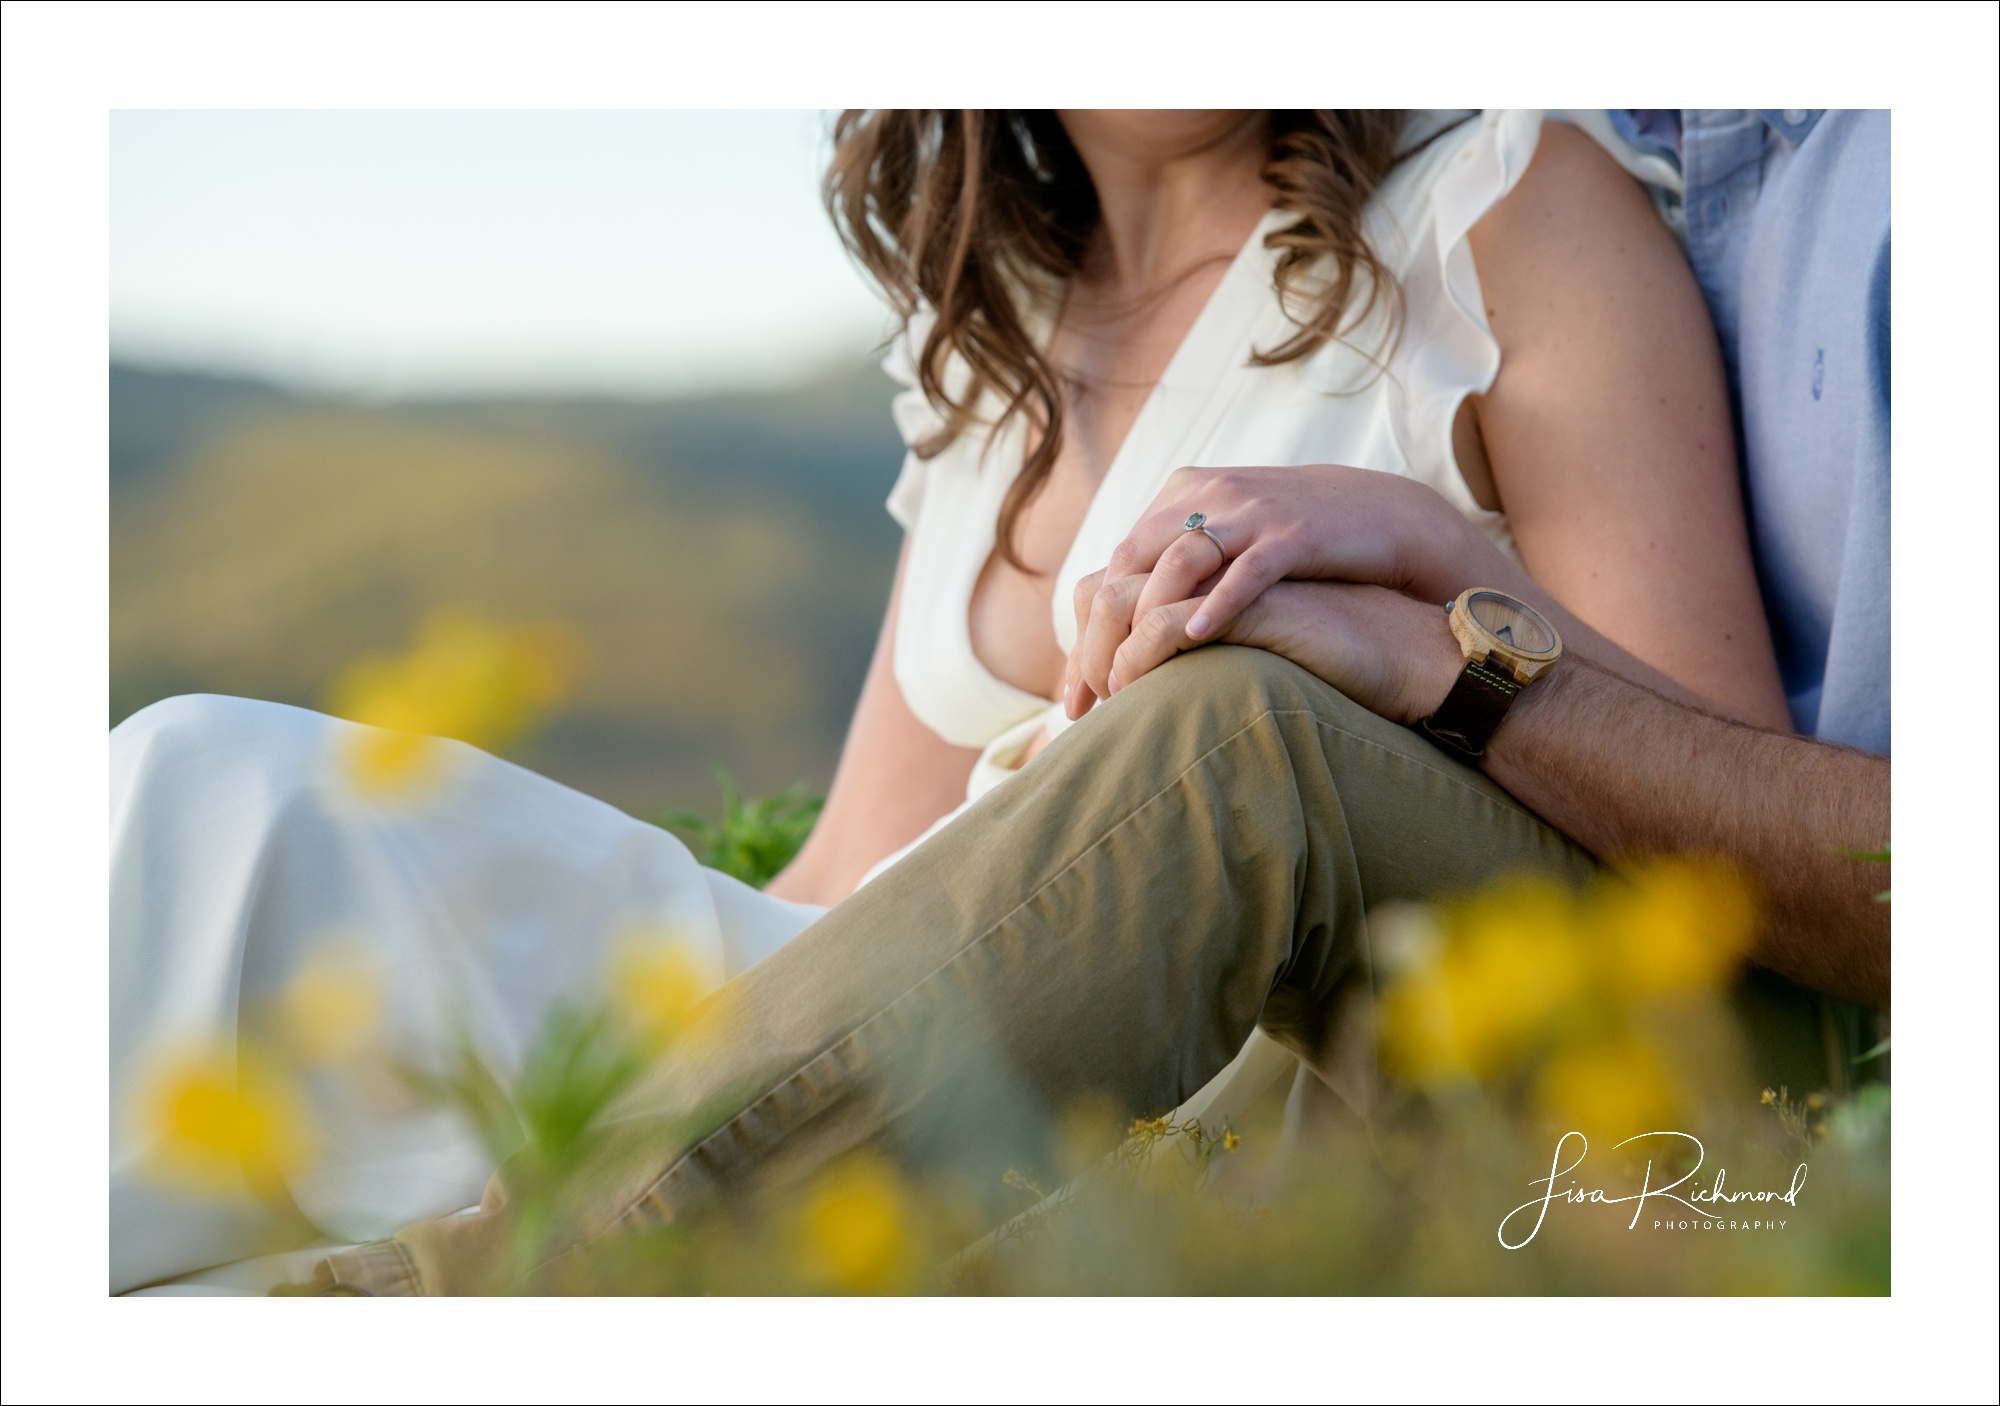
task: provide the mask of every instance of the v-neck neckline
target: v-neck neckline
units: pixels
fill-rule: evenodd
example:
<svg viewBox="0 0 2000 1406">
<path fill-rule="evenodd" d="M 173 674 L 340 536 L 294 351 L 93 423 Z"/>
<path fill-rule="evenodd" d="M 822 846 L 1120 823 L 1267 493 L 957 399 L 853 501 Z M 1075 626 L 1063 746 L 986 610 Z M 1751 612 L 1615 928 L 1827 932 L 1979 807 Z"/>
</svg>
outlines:
<svg viewBox="0 0 2000 1406">
<path fill-rule="evenodd" d="M 1275 295 L 1270 292 L 1270 254 L 1263 240 L 1285 217 L 1275 207 L 1263 214 L 1206 300 L 1159 378 L 1150 390 L 1094 492 L 1056 576 L 1051 620 L 1059 647 L 1068 650 L 1075 623 L 1067 617 L 1068 598 L 1076 581 L 1094 567 L 1081 567 L 1076 556 L 1102 528 L 1106 516 L 1122 509 L 1125 483 L 1138 474 L 1141 462 L 1156 466 L 1198 423 L 1210 418 L 1201 413 L 1233 378 L 1229 373 L 1247 367 L 1247 343 Z M 1004 497 L 1005 485 L 996 483 L 987 496 L 994 506 L 996 519 L 989 525 L 987 548 L 973 571 L 956 613 L 966 656 L 988 684 L 1003 691 L 1025 708 L 1030 702 L 1045 707 L 1053 701 L 1003 680 L 979 657 L 972 639 L 970 609 L 980 581 L 997 548 L 997 504 Z M 1026 453 L 1019 425 L 1009 425 L 1009 456 Z M 1017 461 L 1007 482 L 1021 470 Z"/>
<path fill-rule="evenodd" d="M 1166 462 L 1200 424 L 1213 417 L 1202 413 L 1233 388 L 1234 374 L 1249 369 L 1249 344 L 1260 321 L 1277 301 L 1271 287 L 1271 255 L 1263 240 L 1286 216 L 1274 207 L 1259 220 L 1203 306 L 1132 423 L 1096 489 L 1056 575 L 1054 622 L 1058 643 L 1067 651 L 1065 623 L 1074 631 L 1066 603 L 1076 581 L 1103 563 L 1078 561 L 1079 552 L 1105 550 L 1092 541 L 1103 533 L 1107 516 L 1129 512 L 1130 481 Z"/>
</svg>

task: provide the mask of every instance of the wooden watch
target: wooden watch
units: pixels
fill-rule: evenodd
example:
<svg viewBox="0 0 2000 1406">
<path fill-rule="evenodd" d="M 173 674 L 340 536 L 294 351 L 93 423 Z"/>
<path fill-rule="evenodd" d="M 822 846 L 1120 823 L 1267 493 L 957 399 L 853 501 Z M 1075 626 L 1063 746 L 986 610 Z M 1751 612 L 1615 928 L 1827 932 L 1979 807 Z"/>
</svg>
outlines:
<svg viewBox="0 0 2000 1406">
<path fill-rule="evenodd" d="M 1462 650 L 1466 665 L 1437 711 L 1418 725 L 1437 742 L 1466 756 L 1479 757 L 1518 693 L 1546 672 L 1562 654 L 1561 640 L 1553 627 L 1537 611 L 1515 597 L 1489 588 L 1470 588 L 1444 607 L 1449 625 Z"/>
</svg>

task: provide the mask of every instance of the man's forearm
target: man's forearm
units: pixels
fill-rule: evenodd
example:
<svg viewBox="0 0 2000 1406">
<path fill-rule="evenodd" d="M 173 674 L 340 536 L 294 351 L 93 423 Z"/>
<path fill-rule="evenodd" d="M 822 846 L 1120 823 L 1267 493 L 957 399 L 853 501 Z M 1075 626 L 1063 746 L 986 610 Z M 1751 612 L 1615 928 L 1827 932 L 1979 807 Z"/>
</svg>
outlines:
<svg viewBox="0 0 2000 1406">
<path fill-rule="evenodd" d="M 1816 990 L 1886 1008 L 1890 994 L 1887 908 L 1872 899 L 1888 883 L 1884 867 L 1848 856 L 1881 847 L 1889 837 L 1890 766 L 1886 759 L 1749 725 L 1714 714 L 1700 698 L 1655 672 L 1551 600 L 1518 566 L 1491 552 L 1472 566 L 1480 583 L 1520 595 L 1554 622 L 1565 644 L 1562 658 L 1543 680 L 1523 690 L 1486 747 L 1485 771 L 1537 814 L 1603 859 L 1704 851 L 1735 863 L 1763 890 L 1766 924 L 1756 960 Z M 1465 664 L 1440 605 L 1387 586 L 1327 581 L 1280 581 L 1242 611 L 1222 639 L 1284 655 L 1384 718 L 1409 726 L 1436 713 Z M 1193 599 L 1153 611 L 1132 636 L 1165 640 L 1168 651 L 1196 647 L 1180 627 Z"/>
<path fill-rule="evenodd" d="M 1847 852 L 1877 849 L 1889 839 L 1891 766 L 1885 758 L 1733 723 L 1677 702 L 1574 656 L 1521 695 L 1486 749 L 1486 772 L 1537 813 L 1603 858 L 1679 852 L 1708 852 L 1734 862 L 1764 890 L 1767 925 L 1756 959 L 1813 989 L 1887 1009 L 1891 990 L 1888 906 L 1872 900 L 1889 883 L 1883 866 L 1847 857 Z"/>
</svg>

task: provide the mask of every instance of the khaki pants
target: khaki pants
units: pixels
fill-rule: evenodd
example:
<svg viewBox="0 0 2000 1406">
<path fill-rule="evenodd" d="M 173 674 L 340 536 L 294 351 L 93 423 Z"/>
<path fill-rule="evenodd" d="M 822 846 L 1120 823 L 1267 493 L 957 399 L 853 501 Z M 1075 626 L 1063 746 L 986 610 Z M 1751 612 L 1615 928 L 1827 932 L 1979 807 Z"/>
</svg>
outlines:
<svg viewBox="0 0 2000 1406">
<path fill-rule="evenodd" d="M 1016 1157 L 1040 1115 L 1085 1095 L 1107 1097 L 1136 1114 L 1172 1109 L 1226 1065 L 1258 1024 L 1311 1063 L 1323 1059 L 1339 1033 L 1332 1015 L 1372 988 L 1365 913 L 1381 902 L 1449 894 L 1525 868 L 1583 881 L 1593 861 L 1480 774 L 1411 731 L 1386 722 L 1291 663 L 1263 651 L 1217 646 L 1187 654 L 1143 679 L 1056 740 L 1030 766 L 725 991 L 728 1037 L 670 1057 L 621 1128 L 624 1155 L 605 1162 L 576 1231 L 587 1238 L 674 1219 L 787 1170 L 795 1173 L 862 1146 L 914 1161 Z M 333 1256 L 321 1275 L 371 1293 L 448 1292 L 473 1284 L 474 1263 L 497 1241 L 498 1212 L 427 1221 L 386 1242 Z"/>
</svg>

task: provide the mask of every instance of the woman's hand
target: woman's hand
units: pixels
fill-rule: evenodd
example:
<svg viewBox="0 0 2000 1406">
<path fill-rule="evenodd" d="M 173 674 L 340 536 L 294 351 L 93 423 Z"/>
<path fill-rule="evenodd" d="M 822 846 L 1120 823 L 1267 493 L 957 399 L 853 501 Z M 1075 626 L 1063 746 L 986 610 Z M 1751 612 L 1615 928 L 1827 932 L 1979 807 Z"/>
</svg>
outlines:
<svg viewBox="0 0 2000 1406">
<path fill-rule="evenodd" d="M 1523 566 L 1550 593 L 1610 637 L 1606 665 L 1663 692 L 1772 729 L 1792 726 L 1757 588 L 1740 493 L 1720 350 L 1687 262 L 1640 189 L 1585 135 L 1550 122 L 1521 181 L 1470 233 L 1485 316 L 1502 355 L 1491 387 L 1466 401 L 1495 504 L 1502 505 Z M 1188 640 L 1213 639 L 1233 613 L 1283 577 L 1369 582 L 1439 603 L 1471 585 L 1494 585 L 1543 608 L 1546 596 L 1436 494 L 1411 481 L 1352 469 L 1318 468 L 1183 471 L 1113 560 L 1106 582 L 1149 571 L 1154 579 L 1127 600 L 1113 597 L 1105 612 L 1142 623 L 1158 605 L 1189 598 L 1230 559 L 1209 594 L 1213 605 L 1188 617 Z M 1113 620 L 1080 635 L 1067 695 L 1072 717 L 1165 656 L 1129 645 L 1128 631 Z M 1191 511 L 1204 512 L 1224 549 L 1181 526 Z M 1568 616 L 1552 616 L 1568 647 L 1587 638 Z"/>
<path fill-rule="evenodd" d="M 1065 681 L 1065 710 L 1073 719 L 1182 649 L 1230 636 L 1233 622 L 1277 583 L 1286 580 L 1338 580 L 1384 588 L 1439 605 L 1473 584 L 1530 592 L 1525 575 L 1436 491 L 1398 475 L 1334 465 L 1274 468 L 1191 468 L 1178 471 L 1112 557 L 1110 567 L 1079 582 L 1075 600 L 1078 630 Z M 1183 525 L 1198 510 L 1223 546 Z"/>
</svg>

